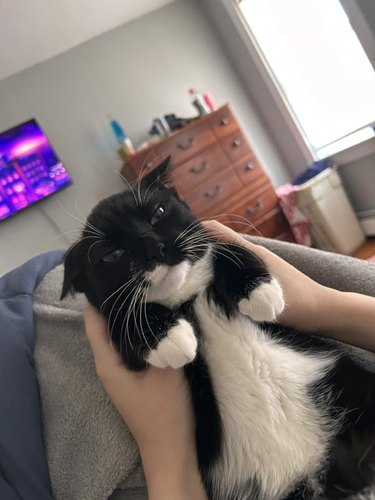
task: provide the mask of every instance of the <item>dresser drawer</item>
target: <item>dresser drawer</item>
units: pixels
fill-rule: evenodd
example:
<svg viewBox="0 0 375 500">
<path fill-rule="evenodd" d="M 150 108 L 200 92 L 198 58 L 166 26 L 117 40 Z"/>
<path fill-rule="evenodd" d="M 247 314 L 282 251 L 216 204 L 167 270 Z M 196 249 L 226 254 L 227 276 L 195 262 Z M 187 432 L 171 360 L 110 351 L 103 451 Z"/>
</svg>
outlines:
<svg viewBox="0 0 375 500">
<path fill-rule="evenodd" d="M 186 131 L 172 136 L 157 147 L 158 151 L 165 154 L 172 155 L 173 163 L 175 165 L 182 163 L 198 153 L 216 143 L 216 139 L 212 131 L 207 122 L 203 122 L 191 127 Z"/>
<path fill-rule="evenodd" d="M 244 135 L 241 131 L 237 131 L 236 133 L 224 139 L 221 144 L 229 160 L 233 162 L 238 160 L 244 156 L 252 152 Z"/>
<path fill-rule="evenodd" d="M 142 172 L 142 175 L 159 164 L 168 156 L 167 153 L 159 153 L 156 147 L 154 148 L 139 152 L 134 158 L 129 159 L 126 163 L 125 168 L 130 168 L 136 178 L 138 178 Z"/>
<path fill-rule="evenodd" d="M 246 231 L 249 234 L 256 236 L 261 236 L 271 238 L 276 238 L 277 236 L 290 231 L 289 225 L 282 212 L 278 208 L 268 214 L 263 218 L 256 222 L 255 227 Z"/>
<path fill-rule="evenodd" d="M 241 189 L 241 184 L 234 171 L 229 170 L 224 173 L 212 179 L 203 186 L 200 187 L 188 194 L 184 199 L 196 215 L 203 216 L 207 215 L 207 211 L 211 211 L 216 208 L 215 213 L 220 213 L 223 201 L 228 197 Z"/>
<path fill-rule="evenodd" d="M 237 231 L 243 231 L 246 224 L 246 219 L 253 223 L 264 216 L 271 211 L 278 207 L 278 199 L 273 187 L 268 184 L 263 190 L 258 190 L 257 193 L 248 198 L 245 202 L 237 206 L 234 206 L 231 212 L 232 215 L 228 217 L 232 228 Z"/>
<path fill-rule="evenodd" d="M 238 125 L 233 115 L 227 106 L 210 118 L 209 122 L 212 129 L 216 137 L 220 140 L 225 137 L 233 133 L 238 129 Z"/>
<path fill-rule="evenodd" d="M 223 171 L 228 164 L 227 158 L 226 157 L 220 146 L 215 146 L 206 150 L 184 163 L 180 165 L 174 170 L 173 174 L 175 185 L 180 193 L 187 193 L 203 182 Z"/>
<path fill-rule="evenodd" d="M 243 185 L 247 185 L 251 183 L 256 179 L 260 177 L 265 175 L 263 170 L 256 158 L 252 154 L 238 161 L 233 167 L 241 181 Z"/>
</svg>

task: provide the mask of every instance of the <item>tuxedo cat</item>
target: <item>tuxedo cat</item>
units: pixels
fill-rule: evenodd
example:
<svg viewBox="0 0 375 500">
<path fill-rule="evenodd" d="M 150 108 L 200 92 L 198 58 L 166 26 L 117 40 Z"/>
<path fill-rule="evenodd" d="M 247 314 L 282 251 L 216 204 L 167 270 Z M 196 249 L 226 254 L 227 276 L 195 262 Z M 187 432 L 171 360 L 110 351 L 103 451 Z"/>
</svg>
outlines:
<svg viewBox="0 0 375 500">
<path fill-rule="evenodd" d="M 212 240 L 170 184 L 167 159 L 131 188 L 103 200 L 92 210 L 80 239 L 66 253 L 62 298 L 70 291 L 84 293 L 92 304 L 107 317 L 109 332 L 125 363 L 132 370 L 145 370 L 147 366 L 183 368 L 191 389 L 196 421 L 196 442 L 200 469 L 209 498 L 213 500 L 264 500 L 334 498 L 353 498 L 375 482 L 375 377 L 348 355 L 348 351 L 329 340 L 303 335 L 274 323 L 284 307 L 283 293 L 279 284 L 258 257 L 235 245 L 219 243 Z"/>
</svg>

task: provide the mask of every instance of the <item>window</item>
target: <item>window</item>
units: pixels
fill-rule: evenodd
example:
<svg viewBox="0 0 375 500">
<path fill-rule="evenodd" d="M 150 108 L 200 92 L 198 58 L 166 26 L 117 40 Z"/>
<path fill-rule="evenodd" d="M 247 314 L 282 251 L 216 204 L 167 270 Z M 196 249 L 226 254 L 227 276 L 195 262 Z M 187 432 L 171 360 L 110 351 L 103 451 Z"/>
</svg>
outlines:
<svg viewBox="0 0 375 500">
<path fill-rule="evenodd" d="M 323 158 L 342 150 L 362 141 L 375 136 L 375 72 L 350 24 L 345 12 L 338 0 L 237 0 L 239 11 L 251 37 L 272 79 L 315 158 Z"/>
</svg>

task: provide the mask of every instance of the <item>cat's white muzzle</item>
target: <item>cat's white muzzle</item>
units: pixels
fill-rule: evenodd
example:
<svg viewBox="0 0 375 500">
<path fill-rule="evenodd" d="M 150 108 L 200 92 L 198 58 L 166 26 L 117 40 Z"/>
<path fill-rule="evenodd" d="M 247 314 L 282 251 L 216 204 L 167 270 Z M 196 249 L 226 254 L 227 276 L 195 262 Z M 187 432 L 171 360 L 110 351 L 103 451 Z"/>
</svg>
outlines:
<svg viewBox="0 0 375 500">
<path fill-rule="evenodd" d="M 184 261 L 179 264 L 173 266 L 169 266 L 164 264 L 157 265 L 153 271 L 147 272 L 145 276 L 151 285 L 147 297 L 148 301 L 158 301 L 167 299 L 183 286 L 186 280 L 191 267 L 191 263 Z"/>
</svg>

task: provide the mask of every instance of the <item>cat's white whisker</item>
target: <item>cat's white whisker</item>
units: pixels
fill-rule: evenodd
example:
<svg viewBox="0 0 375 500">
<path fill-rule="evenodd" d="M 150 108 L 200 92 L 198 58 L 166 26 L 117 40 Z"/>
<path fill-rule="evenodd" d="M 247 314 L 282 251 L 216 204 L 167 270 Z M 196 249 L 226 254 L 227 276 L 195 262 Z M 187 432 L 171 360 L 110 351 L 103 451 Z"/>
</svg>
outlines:
<svg viewBox="0 0 375 500">
<path fill-rule="evenodd" d="M 137 279 L 140 274 L 140 272 L 139 272 L 129 280 L 123 284 L 105 299 L 102 303 L 100 307 L 100 312 L 102 312 L 104 306 L 111 297 L 112 297 L 123 288 L 128 286 Z"/>
<path fill-rule="evenodd" d="M 142 309 L 143 303 L 146 304 L 143 301 L 145 297 L 145 290 L 143 287 L 140 296 L 138 296 L 139 306 L 139 318 L 140 324 L 139 324 L 141 331 L 142 336 L 149 350 L 151 350 L 151 347 L 148 341 L 147 342 L 147 338 L 143 328 L 142 313 Z M 143 284 L 143 286 L 146 282 L 146 279 L 144 279 Z"/>
<path fill-rule="evenodd" d="M 176 243 L 179 239 L 183 237 L 195 228 L 196 226 L 201 224 L 201 220 L 199 219 L 194 221 L 186 227 L 184 231 L 183 231 L 176 237 L 175 242 Z"/>
<path fill-rule="evenodd" d="M 98 234 L 105 236 L 105 235 L 102 231 L 97 228 L 91 223 L 86 219 L 87 220 L 83 223 L 86 225 L 87 225 Z M 79 208 L 78 205 L 77 201 L 75 201 L 74 204 L 74 206 L 79 215 L 82 219 L 83 220 L 85 220 L 85 218 Z"/>
<path fill-rule="evenodd" d="M 150 289 L 150 285 L 148 285 L 145 289 L 144 300 L 143 298 L 144 306 L 144 314 L 147 326 L 154 339 L 157 341 L 158 340 L 153 331 L 149 323 L 148 317 L 147 314 L 147 304 L 149 291 Z"/>
<path fill-rule="evenodd" d="M 78 240 L 69 248 L 64 257 L 64 259 L 66 259 L 75 247 L 83 241 L 87 239 L 97 239 L 100 237 L 96 235 L 89 235 L 91 236 L 86 236 Z"/>
<path fill-rule="evenodd" d="M 224 243 L 218 242 L 215 246 L 215 248 L 220 248 L 223 250 L 223 254 L 226 255 L 228 254 L 242 266 L 242 262 L 239 256 L 235 254 L 233 250 L 229 250 L 231 249 Z"/>
<path fill-rule="evenodd" d="M 153 187 L 153 186 L 158 180 L 159 179 L 155 179 L 147 188 L 144 194 L 143 199 L 143 206 L 147 206 L 146 205 L 152 194 L 152 191 L 149 190 Z M 147 195 L 149 191 L 150 191 L 148 198 Z"/>
<path fill-rule="evenodd" d="M 97 241 L 91 244 L 87 252 L 87 255 L 89 263 L 91 264 L 90 253 L 91 249 L 96 245 L 99 243 L 102 243 L 106 241 L 107 240 L 102 239 L 98 239 Z"/>
<path fill-rule="evenodd" d="M 127 311 L 121 323 L 120 334 L 120 353 L 122 353 L 123 337 L 124 332 L 124 328 L 123 326 L 126 320 L 126 319 L 130 317 L 130 313 L 132 309 L 132 305 L 136 291 L 140 284 L 136 283 L 131 289 L 127 296 L 123 300 L 121 307 L 119 309 L 118 314 L 126 304 L 128 306 Z M 129 335 L 129 343 L 132 349 L 134 348 Z M 127 300 L 130 295 L 132 295 L 132 297 L 129 304 L 127 302 Z M 112 329 L 113 330 L 115 323 L 117 320 L 117 316 L 116 316 Z M 128 328 L 126 328 L 125 333 L 125 338 L 126 336 L 126 332 Z"/>
<path fill-rule="evenodd" d="M 209 217 L 200 218 L 189 225 L 176 239 L 176 241 L 182 237 L 183 237 L 185 233 L 191 231 L 196 225 L 200 224 L 205 221 L 223 218 L 221 217 L 226 217 L 224 224 L 234 223 L 241 224 L 245 225 L 249 227 L 253 230 L 257 231 L 261 237 L 261 233 L 257 229 L 255 225 L 250 222 L 247 218 L 238 214 L 232 213 L 218 213 L 220 214 L 213 215 Z M 228 217 L 230 217 L 233 219 L 228 220 Z"/>
<path fill-rule="evenodd" d="M 142 329 L 142 325 L 137 323 L 137 311 L 140 312 L 141 304 L 140 298 L 142 294 L 143 290 L 142 288 L 146 280 L 144 279 L 143 279 L 134 295 L 134 301 L 133 299 L 134 304 L 132 309 L 132 313 L 134 318 L 134 326 L 137 332 L 140 339 L 141 341 L 142 337 L 147 346 L 151 349 L 148 343 L 144 333 Z M 138 304 L 138 311 L 136 308 Z"/>
<path fill-rule="evenodd" d="M 182 244 L 194 241 L 197 239 L 202 240 L 204 240 L 208 242 L 213 241 L 205 231 L 196 231 L 196 232 L 188 236 L 183 237 L 180 241 L 179 244 Z"/>
<path fill-rule="evenodd" d="M 141 187 L 142 179 L 144 172 L 148 167 L 147 166 L 147 157 L 146 157 L 143 163 L 137 178 L 137 187 L 138 195 L 140 206 L 142 206 Z"/>
<path fill-rule="evenodd" d="M 64 238 L 64 237 L 68 236 L 68 238 L 66 238 L 68 241 L 68 243 L 71 243 L 70 239 L 69 241 L 69 234 L 74 233 L 78 233 L 81 235 L 83 235 L 83 233 L 87 234 L 91 234 L 96 236 L 100 236 L 98 235 L 92 231 L 89 231 L 84 229 L 80 229 L 76 228 L 77 229 L 73 229 L 65 231 L 59 234 L 49 242 L 49 246 L 50 245 L 60 238 Z"/>
<path fill-rule="evenodd" d="M 123 175 L 121 172 L 117 172 L 127 185 L 134 198 L 136 206 L 139 206 L 138 201 L 133 188 L 129 182 Z"/>
<path fill-rule="evenodd" d="M 253 231 L 255 231 L 259 234 L 257 235 L 261 237 L 263 236 L 262 234 L 257 228 L 254 224 L 249 221 L 233 220 L 228 220 L 228 218 L 225 222 L 226 225 L 231 224 L 241 224 L 246 227 L 250 228 Z"/>
<path fill-rule="evenodd" d="M 194 242 L 199 241 L 199 242 L 204 241 L 208 243 L 211 241 L 210 238 L 206 237 L 206 235 L 204 234 L 197 234 L 182 240 L 182 245 L 184 245 L 194 243 Z"/>
<path fill-rule="evenodd" d="M 127 287 L 125 287 L 117 297 L 112 305 L 108 318 L 108 324 L 110 325 L 111 321 L 111 317 L 113 313 L 113 311 L 116 305 L 125 291 L 126 291 Z M 110 338 L 112 338 L 113 329 L 117 320 L 118 315 L 121 310 L 121 306 L 117 311 L 110 330 Z M 125 304 L 127 299 L 132 293 L 133 290 L 138 286 L 137 282 L 132 289 L 130 291 L 125 299 L 123 299 L 123 303 L 121 304 Z"/>
<path fill-rule="evenodd" d="M 135 323 L 135 318 L 134 309 L 136 305 L 137 295 L 139 291 L 144 284 L 145 280 L 143 279 L 132 291 L 133 295 L 128 306 L 128 308 L 126 316 L 125 316 L 121 326 L 121 339 L 124 331 L 125 331 L 125 337 L 125 338 L 128 337 L 132 349 L 134 348 L 132 343 L 131 342 L 130 338 L 129 323 L 131 315 L 133 314 L 134 320 L 134 325 Z M 129 293 L 126 299 L 128 298 L 130 294 Z M 125 326 L 125 330 L 124 329 L 124 324 Z"/>
<path fill-rule="evenodd" d="M 95 227 L 92 223 L 87 220 L 82 220 L 75 216 L 71 213 L 60 203 L 60 208 L 68 215 L 81 224 L 85 227 L 86 226 L 90 227 L 98 236 L 106 236 L 104 232 Z M 76 203 L 75 204 L 77 211 L 78 209 Z"/>
<path fill-rule="evenodd" d="M 130 337 L 130 332 L 128 326 L 128 322 L 131 308 L 132 298 L 129 303 L 127 305 L 127 309 L 123 317 L 122 316 L 120 331 L 120 352 L 122 352 L 123 339 L 125 336 L 125 340 L 126 352 L 128 352 L 127 344 L 128 346 L 128 343 L 130 347 L 133 351 L 134 347 Z M 136 289 L 137 285 L 135 285 L 132 290 L 134 292 Z M 123 307 L 126 303 L 124 299 L 123 303 Z"/>
<path fill-rule="evenodd" d="M 239 268 L 241 268 L 241 261 L 237 255 L 236 255 L 226 247 L 219 244 L 215 244 L 215 253 L 224 257 L 231 261 Z M 191 253 L 198 249 L 207 249 L 207 244 L 196 242 L 196 243 L 190 245 L 184 246 L 184 250 Z M 220 247 L 223 250 L 219 250 Z"/>
<path fill-rule="evenodd" d="M 134 297 L 135 292 L 139 285 L 136 284 L 132 289 L 130 293 L 134 294 L 133 295 L 130 301 L 130 303 L 127 304 L 127 299 L 128 298 L 124 299 L 122 304 L 121 309 L 125 306 L 126 303 L 128 308 L 123 317 L 121 322 L 120 333 L 120 353 L 122 353 L 122 348 L 125 343 L 126 352 L 128 352 L 128 342 L 132 350 L 134 347 L 130 337 L 130 332 L 128 327 L 128 323 L 130 315 L 132 308 L 132 304 Z M 125 321 L 127 325 L 124 329 Z M 124 336 L 125 338 L 125 342 L 123 342 Z"/>
<path fill-rule="evenodd" d="M 84 226 L 86 223 L 86 221 L 82 219 L 82 220 L 77 217 L 68 211 L 62 204 L 63 203 L 59 203 L 60 208 L 68 215 L 72 218 L 77 222 L 78 222 Z"/>
</svg>

